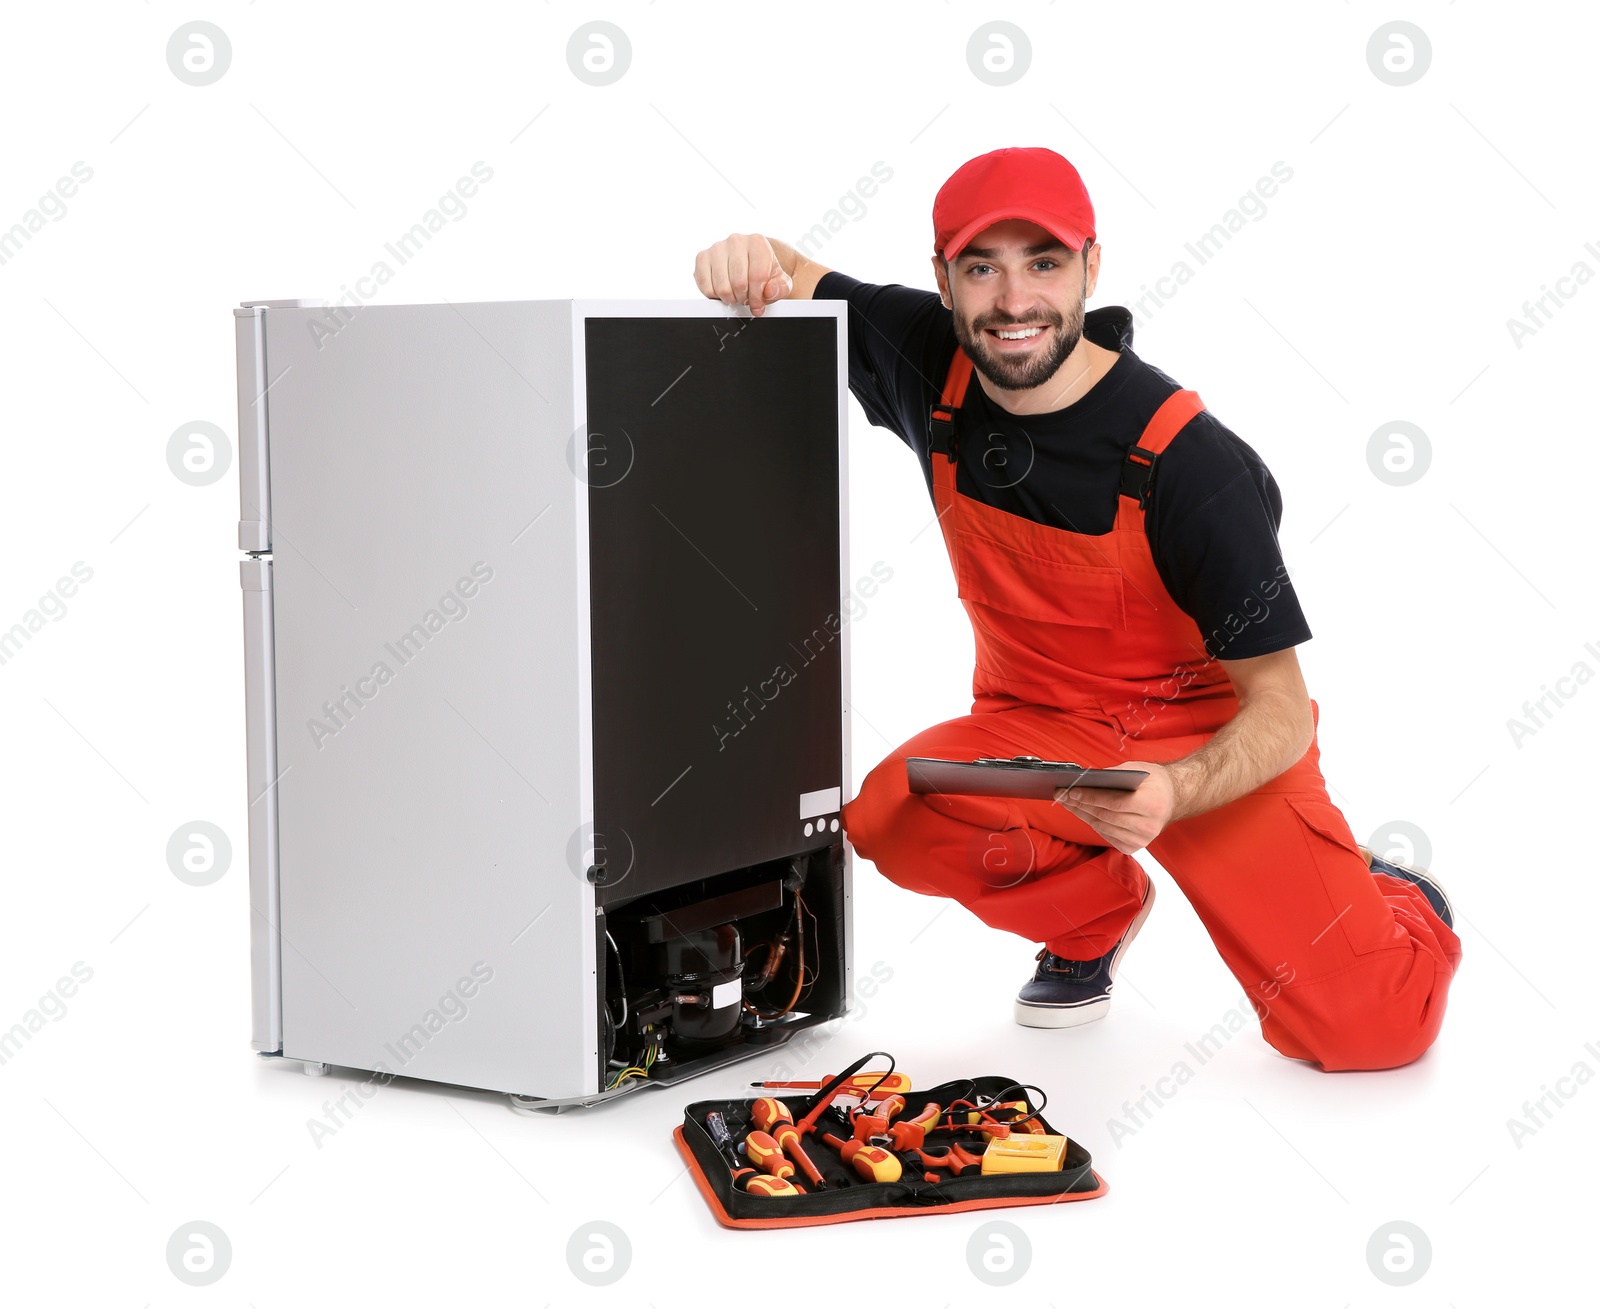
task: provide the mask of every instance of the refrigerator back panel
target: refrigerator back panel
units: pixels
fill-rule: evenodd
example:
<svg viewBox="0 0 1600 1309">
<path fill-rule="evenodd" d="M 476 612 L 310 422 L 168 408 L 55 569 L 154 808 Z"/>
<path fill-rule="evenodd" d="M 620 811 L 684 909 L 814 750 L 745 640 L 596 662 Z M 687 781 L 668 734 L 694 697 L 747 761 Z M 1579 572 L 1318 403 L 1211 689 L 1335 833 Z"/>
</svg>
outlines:
<svg viewBox="0 0 1600 1309">
<path fill-rule="evenodd" d="M 835 318 L 590 318 L 585 323 L 595 833 L 606 863 L 599 898 L 613 904 L 684 880 L 826 846 L 840 805 L 842 665 L 846 633 L 842 608 L 837 324 Z"/>
</svg>

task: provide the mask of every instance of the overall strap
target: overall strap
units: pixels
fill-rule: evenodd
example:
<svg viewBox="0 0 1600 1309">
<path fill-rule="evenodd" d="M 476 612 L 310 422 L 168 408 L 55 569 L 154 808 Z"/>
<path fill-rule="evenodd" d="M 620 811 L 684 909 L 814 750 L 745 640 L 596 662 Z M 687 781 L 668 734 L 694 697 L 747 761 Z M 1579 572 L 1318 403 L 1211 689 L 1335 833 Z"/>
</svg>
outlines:
<svg viewBox="0 0 1600 1309">
<path fill-rule="evenodd" d="M 950 364 L 940 401 L 931 406 L 928 423 L 930 453 L 943 453 L 951 464 L 955 461 L 956 414 L 962 406 L 973 367 L 971 359 L 958 344 Z"/>
<path fill-rule="evenodd" d="M 1155 467 L 1160 455 L 1184 426 L 1206 408 L 1196 392 L 1181 389 L 1171 394 L 1155 412 L 1138 440 L 1130 450 L 1122 468 L 1119 493 L 1136 501 L 1141 512 L 1146 508 L 1153 485 Z"/>
</svg>

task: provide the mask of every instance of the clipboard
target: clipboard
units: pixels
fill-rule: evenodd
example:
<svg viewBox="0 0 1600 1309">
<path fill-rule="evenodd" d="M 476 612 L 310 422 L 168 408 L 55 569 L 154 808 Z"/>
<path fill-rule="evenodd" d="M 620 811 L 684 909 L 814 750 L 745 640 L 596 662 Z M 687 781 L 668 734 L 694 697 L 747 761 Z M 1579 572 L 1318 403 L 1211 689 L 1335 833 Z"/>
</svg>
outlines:
<svg viewBox="0 0 1600 1309">
<path fill-rule="evenodd" d="M 1027 755 L 1007 759 L 982 757 L 968 762 L 921 757 L 907 757 L 905 761 L 910 792 L 917 794 L 957 794 L 997 796 L 1011 798 L 1053 800 L 1058 788 L 1088 787 L 1127 791 L 1135 790 L 1149 775 L 1145 770 L 1089 768 L 1073 762 L 1051 761 Z"/>
</svg>

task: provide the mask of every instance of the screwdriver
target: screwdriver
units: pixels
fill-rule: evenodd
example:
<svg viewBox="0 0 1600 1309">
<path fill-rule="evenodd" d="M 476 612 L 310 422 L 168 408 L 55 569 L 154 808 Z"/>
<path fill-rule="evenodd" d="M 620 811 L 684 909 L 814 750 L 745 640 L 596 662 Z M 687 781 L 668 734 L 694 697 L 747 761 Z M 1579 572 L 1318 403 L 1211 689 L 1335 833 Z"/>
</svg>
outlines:
<svg viewBox="0 0 1600 1309">
<path fill-rule="evenodd" d="M 755 1176 L 755 1170 L 749 1166 L 740 1158 L 734 1145 L 732 1137 L 720 1112 L 714 1111 L 706 1115 L 706 1127 L 718 1150 L 728 1162 L 732 1171 L 733 1184 L 737 1188 L 741 1181 Z"/>
<path fill-rule="evenodd" d="M 804 1191 L 785 1179 L 758 1173 L 741 1160 L 721 1112 L 713 1111 L 706 1116 L 707 1127 L 718 1149 L 731 1165 L 734 1187 L 750 1194 L 773 1197 L 803 1195 Z"/>
<path fill-rule="evenodd" d="M 746 1183 L 744 1189 L 748 1194 L 775 1197 L 788 1197 L 804 1195 L 804 1191 L 786 1179 L 774 1177 L 764 1174 L 752 1174 Z"/>
<path fill-rule="evenodd" d="M 898 1072 L 857 1074 L 846 1079 L 838 1089 L 840 1094 L 871 1091 L 875 1088 L 878 1093 L 908 1092 L 911 1088 L 911 1080 L 908 1074 Z M 775 1081 L 753 1082 L 751 1086 L 764 1089 L 819 1089 L 833 1079 L 829 1076 L 817 1081 Z"/>
<path fill-rule="evenodd" d="M 750 1132 L 744 1139 L 743 1150 L 750 1162 L 758 1168 L 774 1177 L 785 1179 L 792 1177 L 795 1170 L 776 1140 L 768 1133 L 758 1129 Z"/>
<path fill-rule="evenodd" d="M 826 1190 L 826 1185 L 822 1175 L 804 1151 L 800 1134 L 789 1110 L 783 1101 L 772 1098 L 762 1098 L 754 1102 L 751 1108 L 751 1117 L 756 1127 L 771 1135 L 780 1147 L 799 1167 L 817 1190 Z"/>
</svg>

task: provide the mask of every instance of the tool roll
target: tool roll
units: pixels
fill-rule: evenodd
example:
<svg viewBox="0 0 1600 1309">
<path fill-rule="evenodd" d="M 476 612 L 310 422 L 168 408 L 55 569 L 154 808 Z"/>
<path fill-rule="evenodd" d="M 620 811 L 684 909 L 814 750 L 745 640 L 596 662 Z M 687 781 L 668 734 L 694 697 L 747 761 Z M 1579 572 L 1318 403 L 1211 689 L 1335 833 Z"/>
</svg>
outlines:
<svg viewBox="0 0 1600 1309">
<path fill-rule="evenodd" d="M 689 1105 L 673 1139 L 719 1224 L 733 1228 L 771 1228 L 1090 1199 L 1107 1193 L 1107 1183 L 1092 1170 L 1089 1152 L 1043 1119 L 1044 1091 L 998 1075 L 956 1079 L 921 1091 L 902 1073 L 860 1071 L 877 1051 L 817 1085 L 768 1085 L 753 1099 L 699 1101 Z"/>
</svg>

